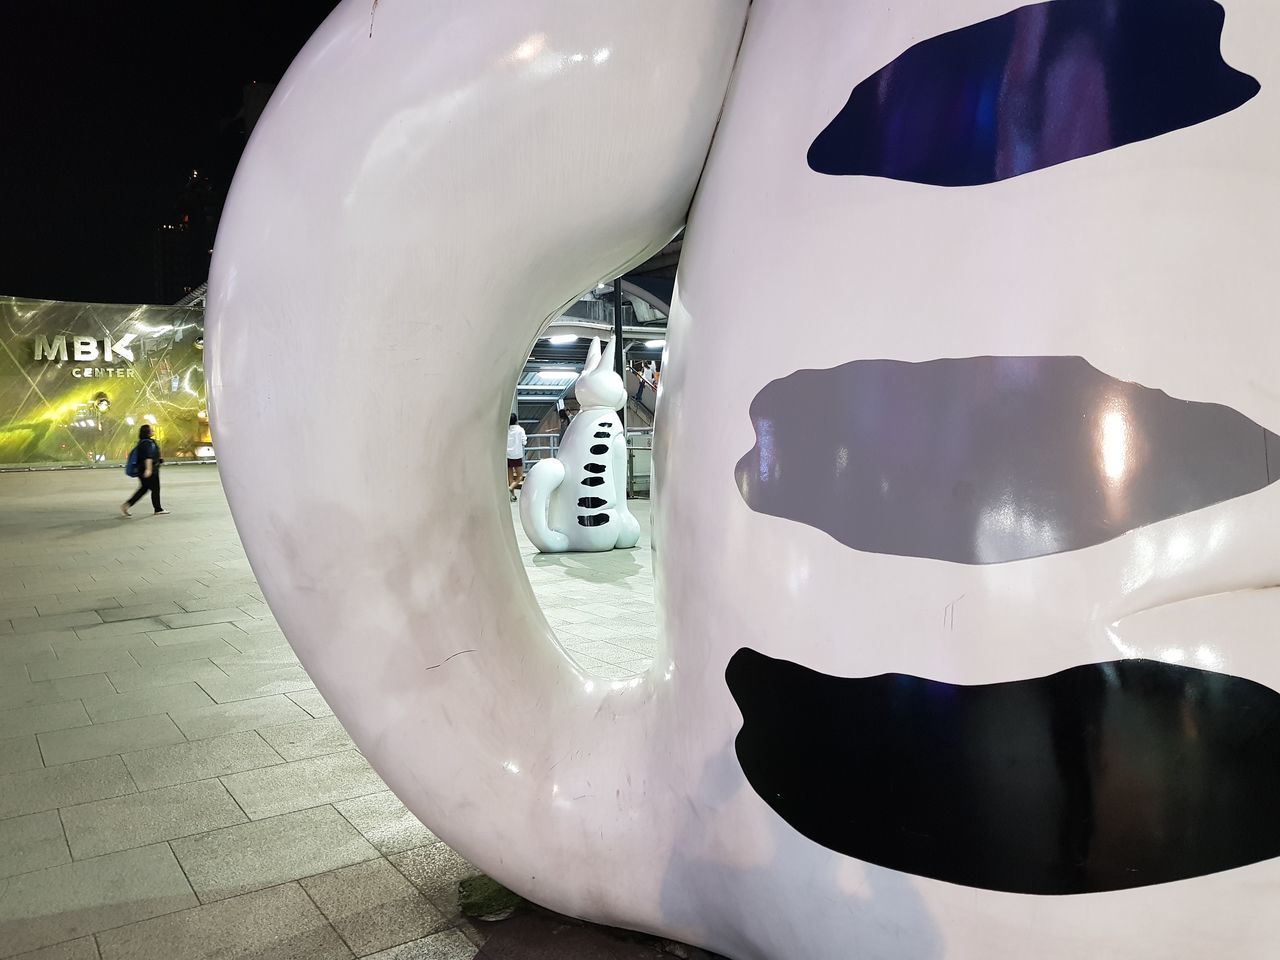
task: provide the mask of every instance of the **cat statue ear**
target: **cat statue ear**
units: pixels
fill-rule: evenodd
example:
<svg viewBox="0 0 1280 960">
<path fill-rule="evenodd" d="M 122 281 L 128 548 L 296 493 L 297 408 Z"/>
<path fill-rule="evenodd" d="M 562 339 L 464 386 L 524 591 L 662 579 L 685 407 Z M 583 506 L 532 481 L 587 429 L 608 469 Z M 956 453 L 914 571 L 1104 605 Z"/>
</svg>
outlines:
<svg viewBox="0 0 1280 960">
<path fill-rule="evenodd" d="M 580 379 L 587 377 L 594 372 L 600 363 L 601 359 L 601 341 L 599 337 L 593 338 L 589 347 L 587 357 L 580 375 Z"/>
<path fill-rule="evenodd" d="M 616 344 L 612 338 L 602 351 L 600 338 L 594 338 L 588 352 L 586 363 L 574 387 L 575 396 L 582 408 L 605 408 L 616 411 L 626 403 L 625 385 L 614 369 L 614 359 L 616 355 Z"/>
<path fill-rule="evenodd" d="M 614 371 L 616 339 L 611 338 L 605 348 L 599 363 L 598 368 L 608 371 Z"/>
</svg>

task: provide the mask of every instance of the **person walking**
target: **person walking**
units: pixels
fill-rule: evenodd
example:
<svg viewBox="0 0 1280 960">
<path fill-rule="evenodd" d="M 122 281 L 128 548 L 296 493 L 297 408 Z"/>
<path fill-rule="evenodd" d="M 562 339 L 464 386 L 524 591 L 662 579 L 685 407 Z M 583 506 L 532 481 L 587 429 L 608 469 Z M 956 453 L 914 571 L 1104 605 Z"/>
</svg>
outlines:
<svg viewBox="0 0 1280 960">
<path fill-rule="evenodd" d="M 633 399 L 636 403 L 642 404 L 643 400 L 643 395 L 645 387 L 651 383 L 655 369 L 655 364 L 651 361 L 645 361 L 637 372 L 637 387 Z"/>
<path fill-rule="evenodd" d="M 150 424 L 143 424 L 139 431 L 139 440 L 132 455 L 137 465 L 137 476 L 141 485 L 131 498 L 121 504 L 120 511 L 126 517 L 131 516 L 129 509 L 149 491 L 155 516 L 166 515 L 170 512 L 162 508 L 160 496 L 160 466 L 164 462 L 158 445 L 152 437 L 152 428 Z"/>
<path fill-rule="evenodd" d="M 515 491 L 522 484 L 524 475 L 524 455 L 527 442 L 527 436 L 525 430 L 519 425 L 517 414 L 511 413 L 507 438 L 507 449 L 508 485 L 511 501 L 515 502 L 517 498 Z"/>
<path fill-rule="evenodd" d="M 562 406 L 558 412 L 559 421 L 558 442 L 562 443 L 566 432 L 571 422 L 571 417 L 568 411 Z"/>
</svg>

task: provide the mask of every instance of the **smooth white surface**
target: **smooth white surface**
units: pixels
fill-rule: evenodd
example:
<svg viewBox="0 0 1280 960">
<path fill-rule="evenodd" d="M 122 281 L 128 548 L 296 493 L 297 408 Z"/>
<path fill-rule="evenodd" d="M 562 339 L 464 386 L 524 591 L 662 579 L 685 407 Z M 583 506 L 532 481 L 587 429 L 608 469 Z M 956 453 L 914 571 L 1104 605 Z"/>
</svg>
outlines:
<svg viewBox="0 0 1280 960">
<path fill-rule="evenodd" d="M 557 451 L 557 458 L 540 460 L 530 469 L 520 497 L 519 517 L 527 537 L 543 553 L 574 551 L 593 552 L 634 547 L 640 538 L 640 525 L 628 509 L 626 497 L 626 441 L 619 410 L 626 404 L 626 391 L 621 377 L 614 371 L 615 343 L 612 338 L 602 354 L 599 337 L 591 340 L 587 360 L 573 388 L 581 408 L 566 431 Z M 603 501 L 603 507 L 582 508 L 578 501 L 585 496 Z M 605 523 L 593 527 L 579 524 L 579 517 L 591 518 L 605 516 Z M 597 485 L 584 485 L 582 481 L 597 475 L 603 481 Z M 585 468 L 588 464 L 604 470 L 588 472 Z M 592 449 L 606 448 L 604 453 L 592 453 Z"/>
<path fill-rule="evenodd" d="M 321 27 L 287 73 L 253 134 L 223 214 L 208 298 L 207 373 L 226 492 L 255 574 L 299 657 L 365 755 L 419 817 L 480 868 L 542 903 L 569 913 L 656 929 L 666 926 L 660 897 L 671 849 L 654 831 L 686 803 L 653 732 L 669 685 L 660 678 L 610 683 L 581 673 L 557 645 L 520 567 L 503 481 L 503 441 L 515 379 L 546 319 L 591 287 L 664 246 L 683 223 L 716 124 L 745 20 L 746 0 L 569 0 L 382 2 L 370 38 L 368 2 L 348 0 Z M 617 136 L 595 136 L 592 125 L 624 123 Z"/>
<path fill-rule="evenodd" d="M 663 371 L 656 510 L 662 642 L 653 672 L 618 688 L 582 677 L 559 653 L 516 564 L 501 482 L 501 438 L 511 387 L 540 321 L 583 289 L 662 244 L 682 220 L 720 104 L 746 4 L 727 1 L 381 4 L 370 42 L 366 3 L 344 3 L 301 54 L 257 128 L 223 219 L 209 298 L 210 384 L 227 492 L 256 572 L 286 633 L 345 725 L 388 782 L 433 830 L 504 883 L 555 909 L 702 943 L 741 960 L 901 960 L 1271 958 L 1280 939 L 1278 860 L 1189 881 L 1095 896 L 1032 897 L 973 890 L 868 866 L 814 845 L 778 819 L 745 783 L 732 749 L 741 719 L 724 684 L 724 664 L 741 645 L 848 677 L 894 671 L 965 683 L 1021 678 L 1195 641 L 1243 676 L 1280 688 L 1280 657 L 1265 632 L 1280 614 L 1280 584 L 1280 491 L 1275 487 L 1142 529 L 1091 549 L 982 568 L 857 552 L 808 527 L 749 512 L 734 488 L 734 465 L 754 441 L 747 406 L 770 379 L 858 358 L 1068 354 L 1182 398 L 1225 403 L 1275 431 L 1280 425 L 1275 258 L 1280 253 L 1277 16 L 1262 0 L 1228 1 L 1224 56 L 1262 81 L 1260 96 L 1213 122 L 985 187 L 951 190 L 881 180 L 816 176 L 798 158 L 862 79 L 916 40 L 1010 10 L 1015 2 L 895 5 L 757 0 L 689 228 Z M 582 137 L 588 124 L 623 122 L 621 136 Z M 422 433 L 406 444 L 402 424 L 418 416 Z M 760 342 L 786 315 L 792 334 Z"/>
</svg>

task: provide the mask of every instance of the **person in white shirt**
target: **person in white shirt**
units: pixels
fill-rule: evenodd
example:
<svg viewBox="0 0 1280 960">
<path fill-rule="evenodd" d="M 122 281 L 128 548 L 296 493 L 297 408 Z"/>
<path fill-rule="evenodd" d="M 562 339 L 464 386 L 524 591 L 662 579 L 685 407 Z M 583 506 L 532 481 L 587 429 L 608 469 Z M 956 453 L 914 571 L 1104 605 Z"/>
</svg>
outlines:
<svg viewBox="0 0 1280 960">
<path fill-rule="evenodd" d="M 645 361 L 637 372 L 637 388 L 633 398 L 638 403 L 642 403 L 645 386 L 653 384 L 656 368 L 654 361 Z"/>
<path fill-rule="evenodd" d="M 517 415 L 513 412 L 510 417 L 507 439 L 507 448 L 508 484 L 511 502 L 515 502 L 517 498 L 515 491 L 522 484 L 524 476 L 524 455 L 527 442 L 527 436 L 525 430 L 519 425 Z"/>
</svg>

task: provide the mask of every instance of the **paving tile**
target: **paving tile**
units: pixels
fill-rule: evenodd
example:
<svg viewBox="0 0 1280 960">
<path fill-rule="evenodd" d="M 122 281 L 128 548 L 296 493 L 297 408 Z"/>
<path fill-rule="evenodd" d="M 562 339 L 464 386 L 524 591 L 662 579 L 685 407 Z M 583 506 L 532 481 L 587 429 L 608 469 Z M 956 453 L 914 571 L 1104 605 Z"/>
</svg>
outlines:
<svg viewBox="0 0 1280 960">
<path fill-rule="evenodd" d="M 9 601 L 0 601 L 0 622 L 16 619 L 29 619 L 38 616 L 37 606 L 34 600 Z M 9 624 L 7 632 L 12 634 L 12 628 Z"/>
<path fill-rule="evenodd" d="M 301 885 L 358 957 L 426 936 L 444 929 L 450 923 L 386 860 L 375 859 L 302 880 Z"/>
<path fill-rule="evenodd" d="M 571 607 L 556 607 L 554 611 L 556 618 L 565 624 L 590 622 L 596 619 L 592 614 L 578 609 Z"/>
<path fill-rule="evenodd" d="M 328 805 L 227 828 L 173 842 L 172 847 L 202 903 L 222 899 L 292 880 L 321 873 L 377 857 L 377 851 L 332 807 Z"/>
<path fill-rule="evenodd" d="M 579 609 L 602 618 L 607 621 L 614 621 L 622 620 L 626 619 L 618 616 L 620 612 L 617 603 L 601 602 L 580 604 Z"/>
<path fill-rule="evenodd" d="M 52 646 L 56 655 L 61 658 L 74 654 L 103 653 L 135 650 L 156 646 L 145 634 L 131 634 L 115 636 L 100 636 L 86 640 L 79 637 L 73 633 L 70 639 L 53 642 Z"/>
<path fill-rule="evenodd" d="M 101 623 L 100 617 L 91 611 L 69 613 L 46 617 L 40 616 L 29 618 L 10 619 L 15 634 L 20 634 L 53 631 L 59 629 L 83 627 Z"/>
<path fill-rule="evenodd" d="M 314 689 L 314 685 L 303 668 L 299 665 L 270 668 L 262 668 L 249 672 L 241 672 L 224 680 L 213 679 L 202 682 L 203 689 L 217 702 L 221 703 L 258 698 L 270 695 L 305 691 Z"/>
<path fill-rule="evenodd" d="M 200 597 L 180 598 L 177 602 L 185 612 L 197 612 L 229 607 L 239 607 L 243 604 L 248 604 L 258 602 L 258 598 L 248 593 L 239 593 L 217 592 L 209 595 Z"/>
<path fill-rule="evenodd" d="M 349 736 L 334 716 L 278 726 L 261 728 L 258 732 L 285 760 L 291 761 L 352 750 L 354 745 Z"/>
<path fill-rule="evenodd" d="M 184 741 L 182 733 L 166 715 L 144 716 L 112 722 L 96 723 L 90 726 L 39 734 L 38 738 L 46 766 L 118 754 L 132 750 Z"/>
<path fill-rule="evenodd" d="M 43 763 L 35 735 L 18 736 L 0 740 L 0 775 L 18 772 L 42 767 Z"/>
<path fill-rule="evenodd" d="M 95 571 L 90 581 L 79 583 L 79 589 L 85 592 L 98 591 L 106 591 L 114 594 L 128 590 L 135 586 L 146 582 L 141 573 L 133 572 L 123 572 L 119 569 Z"/>
<path fill-rule="evenodd" d="M 93 937 L 87 937 L 40 949 L 15 957 L 14 960 L 99 960 L 99 953 Z"/>
<path fill-rule="evenodd" d="M 215 638 L 173 644 L 159 645 L 149 640 L 147 648 L 130 650 L 131 655 L 142 667 L 207 659 L 237 655 L 239 651 L 223 639 Z"/>
<path fill-rule="evenodd" d="M 150 631 L 161 630 L 165 629 L 165 625 L 159 618 L 140 618 L 86 626 L 75 627 L 75 631 L 80 638 L 85 640 L 106 637 L 116 637 L 143 634 Z"/>
<path fill-rule="evenodd" d="M 608 639 L 630 635 L 634 633 L 634 627 L 629 624 L 615 624 L 603 620 L 597 619 L 590 621 L 575 623 L 570 626 L 558 628 L 558 632 L 590 639 Z"/>
<path fill-rule="evenodd" d="M 586 673 L 594 677 L 605 677 L 615 669 L 612 665 L 588 656 L 570 650 L 573 659 Z"/>
<path fill-rule="evenodd" d="M 166 615 L 161 618 L 165 625 L 174 629 L 212 624 L 227 623 L 242 620 L 254 619 L 251 615 L 234 606 Z"/>
<path fill-rule="evenodd" d="M 231 733 L 304 720 L 310 715 L 286 696 L 278 695 L 172 712 L 173 719 L 189 740 L 197 740 Z"/>
<path fill-rule="evenodd" d="M 8 709 L 81 699 L 115 691 L 104 674 L 95 674 L 37 682 L 0 686 L 0 709 Z"/>
<path fill-rule="evenodd" d="M 281 763 L 281 758 L 256 732 L 249 731 L 188 743 L 183 743 L 124 754 L 122 760 L 141 791 L 168 785 L 217 777 Z"/>
<path fill-rule="evenodd" d="M 225 678 L 226 674 L 208 660 L 192 660 L 109 672 L 108 678 L 115 689 L 121 693 L 131 692 L 142 689 L 188 682 L 200 682 L 206 680 Z"/>
<path fill-rule="evenodd" d="M 196 580 L 192 579 L 186 581 L 168 582 L 162 585 L 136 585 L 131 588 L 131 602 L 136 603 L 176 600 L 186 596 L 192 596 L 199 595 L 207 591 L 208 587 Z"/>
<path fill-rule="evenodd" d="M 80 702 L 73 700 L 9 709 L 0 711 L 0 737 L 9 738 L 26 734 L 64 729 L 89 724 L 89 718 Z"/>
<path fill-rule="evenodd" d="M 576 654 L 582 654 L 604 662 L 616 664 L 620 660 L 635 659 L 635 653 L 605 641 L 589 641 L 584 643 L 575 643 L 571 646 Z"/>
<path fill-rule="evenodd" d="M 168 845 L 159 844 L 84 861 L 74 862 L 9 879 L 5 896 L 0 899 L 0 947 L 6 955 L 15 954 L 193 906 L 197 902 Z"/>
<path fill-rule="evenodd" d="M 651 659 L 656 651 L 655 635 L 643 636 L 633 636 L 615 638 L 609 642 L 631 651 L 638 657 L 642 656 Z"/>
<path fill-rule="evenodd" d="M 71 858 L 68 852 L 61 822 L 56 810 L 0 820 L 0 878 L 5 878 L 69 862 Z"/>
<path fill-rule="evenodd" d="M 287 695 L 292 701 L 304 709 L 313 717 L 320 717 L 333 716 L 333 712 L 318 691 L 308 690 L 309 691 L 295 692 Z"/>
<path fill-rule="evenodd" d="M 233 625 L 240 631 L 247 633 L 280 633 L 280 628 L 274 620 L 269 618 L 238 621 Z"/>
<path fill-rule="evenodd" d="M 28 674 L 32 681 L 39 681 L 78 676 L 106 673 L 110 671 L 130 668 L 136 665 L 136 661 L 132 658 L 127 650 L 111 650 L 69 654 L 56 660 L 28 664 Z"/>
<path fill-rule="evenodd" d="M 209 705 L 213 702 L 198 684 L 192 683 L 180 683 L 166 686 L 147 688 L 124 694 L 116 694 L 108 682 L 107 687 L 113 691 L 101 696 L 87 697 L 84 701 L 85 709 L 95 724 L 165 713 L 170 711 Z"/>
<path fill-rule="evenodd" d="M 115 622 L 123 620 L 131 620 L 160 617 L 164 615 L 183 612 L 183 608 L 176 602 L 172 600 L 164 600 L 126 606 L 118 606 L 114 609 L 97 609 L 98 614 L 104 622 Z"/>
<path fill-rule="evenodd" d="M 72 856 L 78 860 L 153 843 L 181 838 L 247 821 L 240 808 L 217 780 L 206 780 L 152 790 L 101 801 L 64 808 L 61 814 Z"/>
<path fill-rule="evenodd" d="M 444 931 L 410 943 L 400 945 L 378 953 L 369 955 L 365 960 L 475 960 L 479 952 L 479 948 L 457 929 Z"/>
<path fill-rule="evenodd" d="M 461 880 L 480 875 L 481 871 L 469 863 L 442 842 L 427 846 L 419 847 L 388 857 L 389 861 L 429 899 L 446 917 L 455 918 L 459 916 L 459 896 L 458 885 Z"/>
<path fill-rule="evenodd" d="M 78 593 L 59 599 L 55 597 L 37 602 L 36 606 L 39 616 L 44 617 L 71 613 L 95 611 L 99 612 L 109 609 L 118 609 L 121 605 L 113 595 L 107 594 Z"/>
<path fill-rule="evenodd" d="M 386 786 L 363 757 L 353 750 L 311 758 L 222 777 L 222 782 L 251 819 L 257 820 L 322 804 L 383 791 Z"/>
<path fill-rule="evenodd" d="M 0 663 L 6 667 L 54 659 L 55 655 L 51 645 L 53 637 L 60 637 L 64 635 L 60 630 L 50 633 L 43 633 L 0 637 Z M 11 672 L 6 669 L 0 670 L 0 674 Z M 71 632 L 65 635 L 75 637 Z"/>
<path fill-rule="evenodd" d="M 161 646 L 173 644 L 232 637 L 238 637 L 239 633 L 235 624 L 227 623 L 214 623 L 214 624 L 150 631 L 148 635 L 156 643 Z"/>
<path fill-rule="evenodd" d="M 223 637 L 245 655 L 264 654 L 279 654 L 286 651 L 293 653 L 292 647 L 277 627 L 274 631 L 253 633 L 241 633 L 234 636 Z"/>
<path fill-rule="evenodd" d="M 216 665 L 231 677 L 254 673 L 263 669 L 273 669 L 283 667 L 300 667 L 300 663 L 290 647 L 277 645 L 271 647 L 245 653 L 238 652 L 232 655 L 211 658 Z"/>
<path fill-rule="evenodd" d="M 413 848 L 438 842 L 436 836 L 422 824 L 390 790 L 334 803 L 335 808 L 350 822 L 384 855 L 403 852 Z"/>
<path fill-rule="evenodd" d="M 99 934 L 102 960 L 343 960 L 353 955 L 297 883 L 288 883 Z"/>
</svg>

